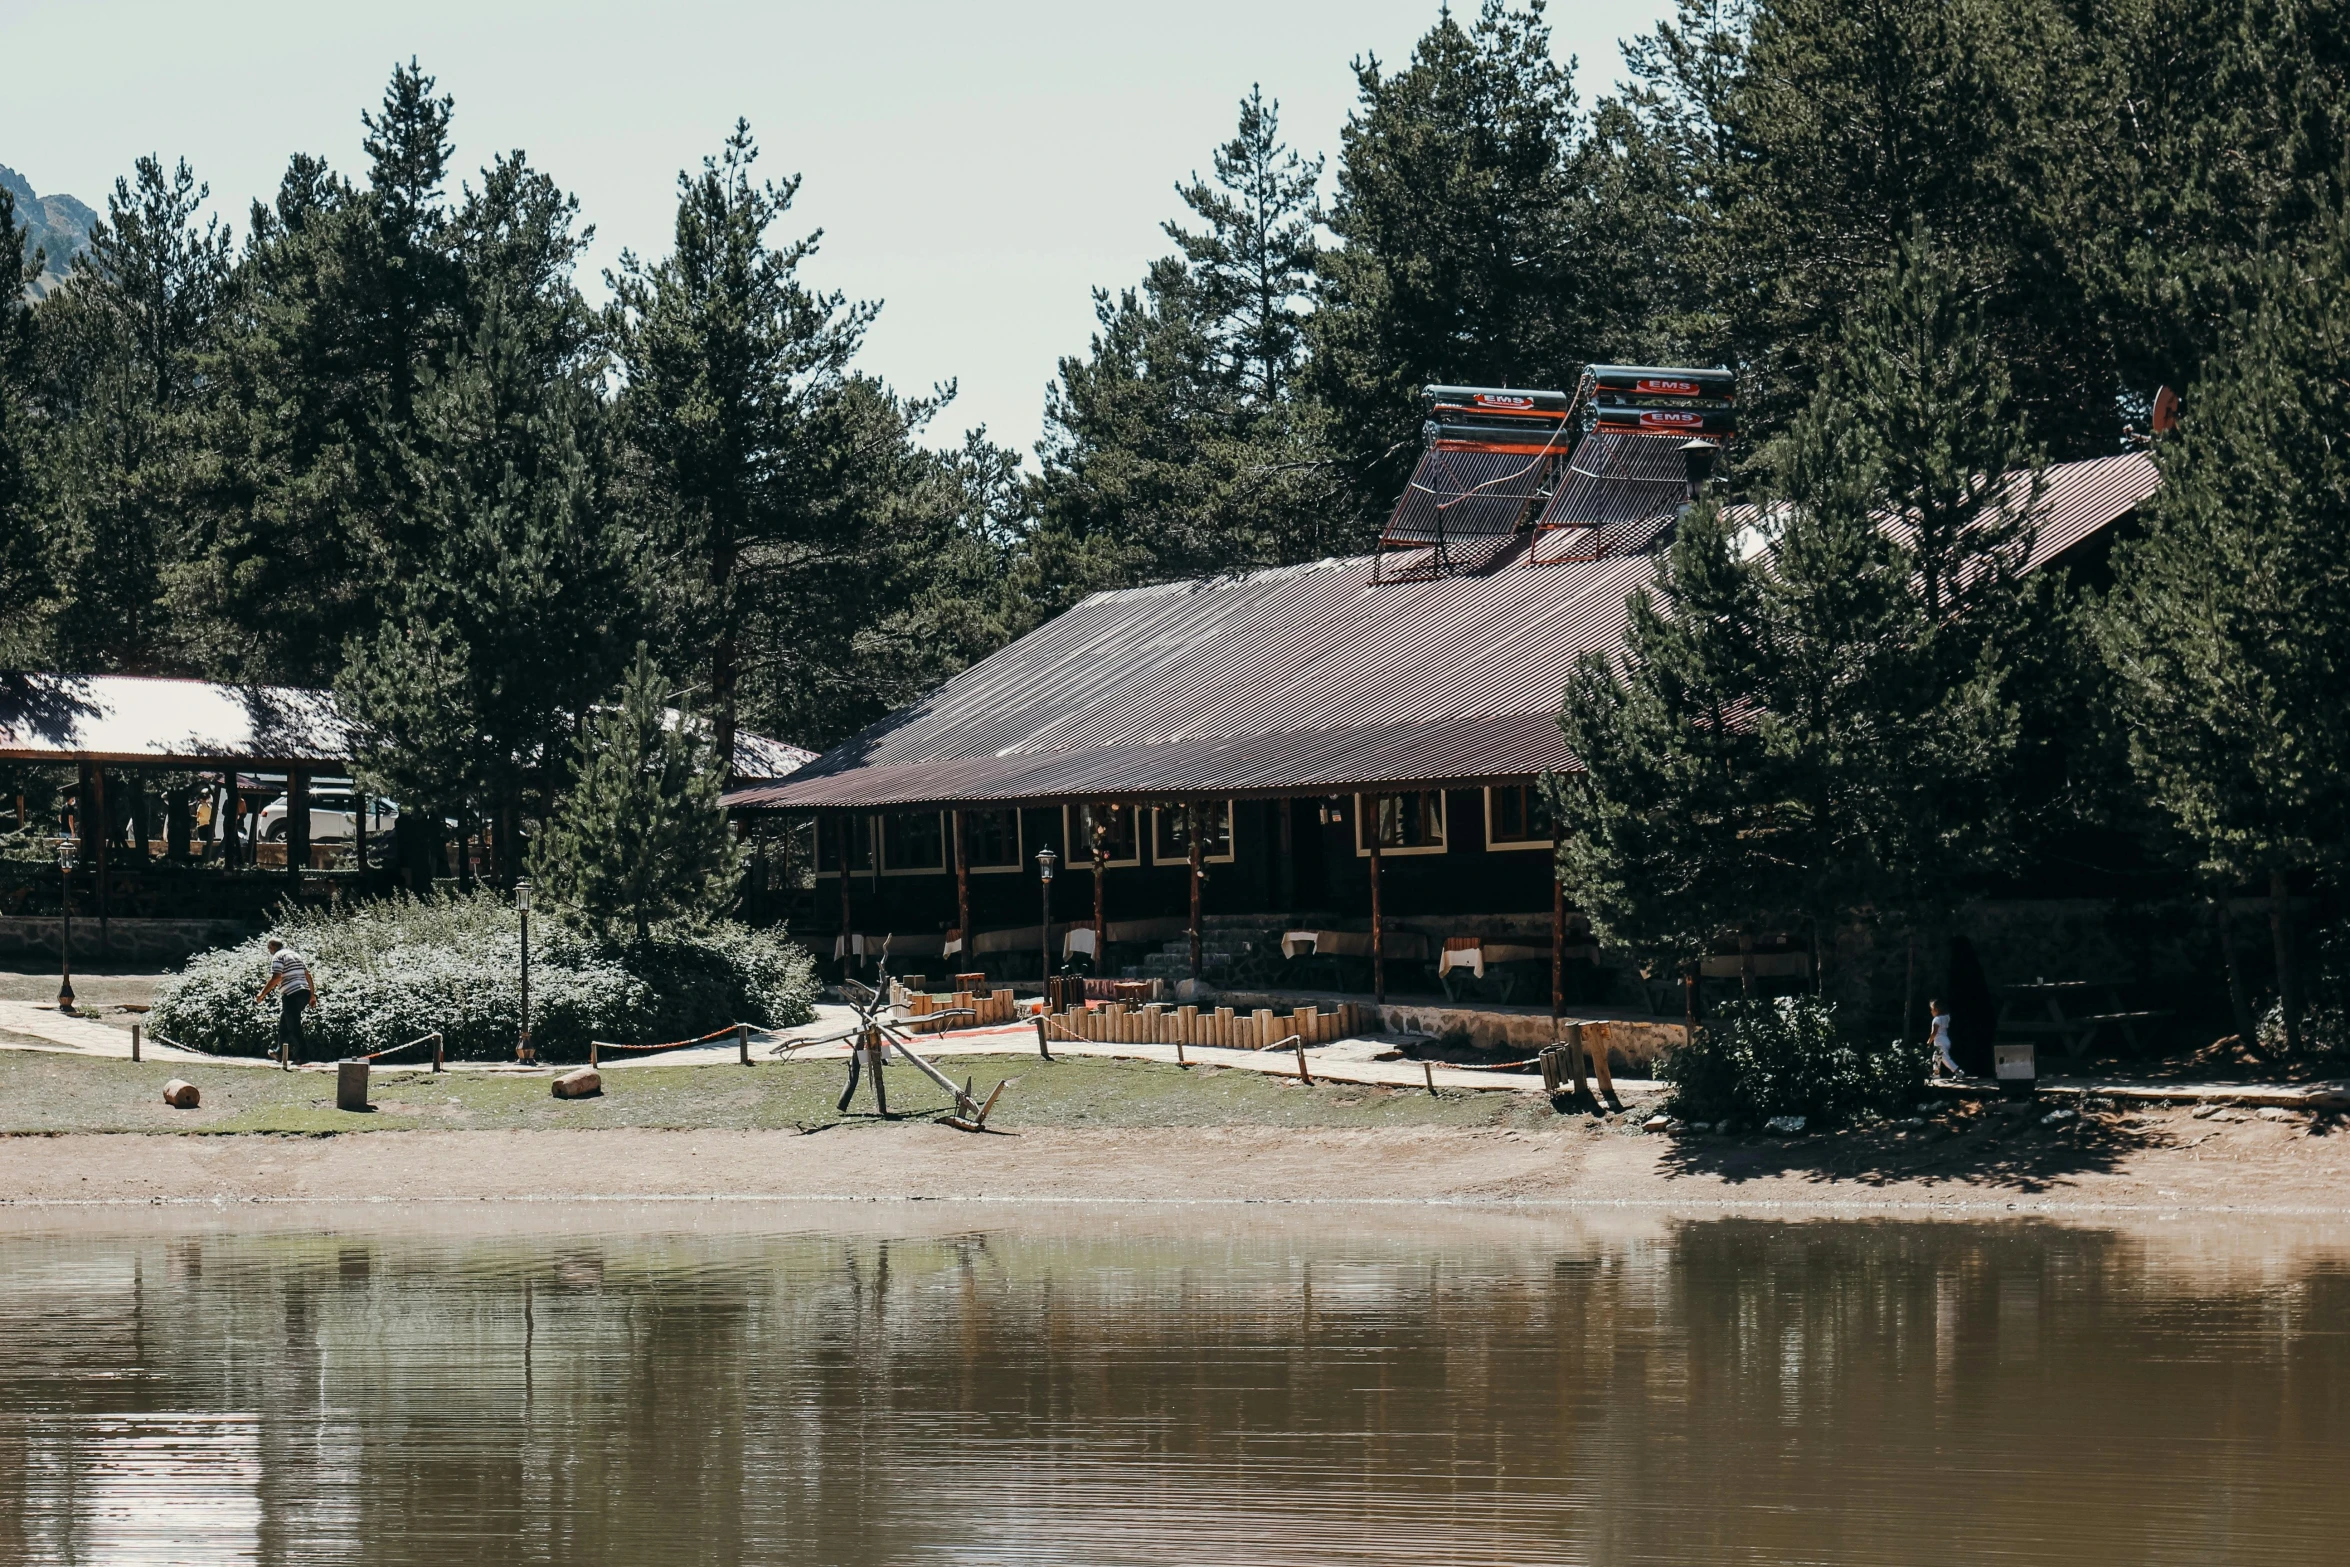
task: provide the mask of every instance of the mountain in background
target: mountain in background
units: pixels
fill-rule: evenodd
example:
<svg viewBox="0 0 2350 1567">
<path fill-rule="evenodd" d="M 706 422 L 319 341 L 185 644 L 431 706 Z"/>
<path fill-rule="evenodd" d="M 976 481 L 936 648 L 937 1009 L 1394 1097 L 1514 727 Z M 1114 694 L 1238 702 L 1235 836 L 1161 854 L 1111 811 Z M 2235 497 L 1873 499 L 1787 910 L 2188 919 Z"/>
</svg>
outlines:
<svg viewBox="0 0 2350 1567">
<path fill-rule="evenodd" d="M 63 282 L 71 257 L 86 248 L 90 231 L 99 217 L 90 207 L 72 196 L 61 194 L 38 196 L 29 181 L 11 167 L 0 163 L 0 184 L 15 194 L 18 219 L 29 227 L 29 249 L 44 252 L 44 271 L 28 288 L 33 297 L 43 296 Z"/>
</svg>

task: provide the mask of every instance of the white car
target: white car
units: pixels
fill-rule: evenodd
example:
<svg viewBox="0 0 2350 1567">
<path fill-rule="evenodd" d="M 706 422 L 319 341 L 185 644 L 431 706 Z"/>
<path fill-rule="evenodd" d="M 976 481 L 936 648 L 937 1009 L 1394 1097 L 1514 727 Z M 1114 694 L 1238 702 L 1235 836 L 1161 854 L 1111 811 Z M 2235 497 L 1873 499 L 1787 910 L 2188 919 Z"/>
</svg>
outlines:
<svg viewBox="0 0 2350 1567">
<path fill-rule="evenodd" d="M 360 799 L 347 791 L 312 791 L 310 795 L 310 836 L 313 844 L 354 840 Z M 398 806 L 388 799 L 374 798 L 368 802 L 367 831 L 371 839 L 390 832 L 399 815 Z M 287 798 L 281 794 L 262 809 L 261 828 L 265 840 L 282 841 L 286 834 Z"/>
</svg>

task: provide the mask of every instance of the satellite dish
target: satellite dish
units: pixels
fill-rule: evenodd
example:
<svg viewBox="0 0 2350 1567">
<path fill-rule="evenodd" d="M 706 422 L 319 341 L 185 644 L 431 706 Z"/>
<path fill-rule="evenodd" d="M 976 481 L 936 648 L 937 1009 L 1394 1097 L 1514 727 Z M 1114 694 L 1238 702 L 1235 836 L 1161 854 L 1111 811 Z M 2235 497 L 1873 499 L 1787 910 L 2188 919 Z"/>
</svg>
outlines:
<svg viewBox="0 0 2350 1567">
<path fill-rule="evenodd" d="M 2178 395 L 2166 385 L 2159 388 L 2154 398 L 2151 413 L 2151 427 L 2153 435 L 2162 436 L 2172 432 L 2177 426 L 2181 405 Z"/>
</svg>

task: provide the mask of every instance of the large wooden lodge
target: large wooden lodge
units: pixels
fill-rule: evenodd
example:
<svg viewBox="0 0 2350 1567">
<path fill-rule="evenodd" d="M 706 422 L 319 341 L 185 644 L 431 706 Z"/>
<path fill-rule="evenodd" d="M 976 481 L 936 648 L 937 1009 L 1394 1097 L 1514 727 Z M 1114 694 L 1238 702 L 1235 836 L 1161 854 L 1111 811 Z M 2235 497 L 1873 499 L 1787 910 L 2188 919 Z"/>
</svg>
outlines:
<svg viewBox="0 0 2350 1567">
<path fill-rule="evenodd" d="M 736 811 L 812 813 L 816 819 L 815 945 L 850 962 L 888 942 L 898 969 L 947 955 L 999 977 L 1026 977 L 1084 943 L 1098 905 L 1109 947 L 1102 968 L 1175 975 L 1205 926 L 1322 929 L 1326 947 L 1387 963 L 1373 985 L 1432 963 L 1447 941 L 1483 938 L 1493 959 L 1548 959 L 1574 922 L 1558 901 L 1538 776 L 1578 767 L 1555 720 L 1568 672 L 1582 653 L 1621 649 L 1629 596 L 1648 583 L 1729 422 L 1726 374 L 1594 367 L 1577 395 L 1432 388 L 1429 439 L 1413 481 L 1373 555 L 1098 594 L 778 782 L 730 793 Z M 2115 528 L 2158 484 L 2150 458 L 2128 454 L 2050 467 L 2036 505 L 2032 568 L 2097 563 Z M 1042 931 L 1041 851 L 1057 861 L 1051 931 Z"/>
</svg>

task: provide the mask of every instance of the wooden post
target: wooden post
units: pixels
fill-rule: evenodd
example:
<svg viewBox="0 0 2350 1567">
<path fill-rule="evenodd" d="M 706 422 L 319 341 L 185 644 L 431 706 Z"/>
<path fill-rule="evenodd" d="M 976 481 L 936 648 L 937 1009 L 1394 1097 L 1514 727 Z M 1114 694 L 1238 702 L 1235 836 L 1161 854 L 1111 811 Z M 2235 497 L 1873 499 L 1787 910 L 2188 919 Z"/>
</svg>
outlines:
<svg viewBox="0 0 2350 1567">
<path fill-rule="evenodd" d="M 443 1072 L 444 1062 L 444 1036 L 439 1030 L 432 1033 L 433 1045 L 433 1058 L 432 1071 L 437 1074 Z M 594 1054 L 593 1045 L 591 1041 L 591 1056 Z"/>
<path fill-rule="evenodd" d="M 1558 1039 L 1560 1020 L 1563 1013 L 1563 964 L 1565 920 L 1563 882 L 1559 879 L 1557 859 L 1559 843 L 1555 828 L 1552 842 L 1553 902 L 1551 925 L 1551 1005 L 1554 1040 Z"/>
<path fill-rule="evenodd" d="M 1296 899 L 1296 883 L 1294 857 L 1294 801 L 1286 797 L 1270 802 L 1277 816 L 1278 840 L 1278 894 L 1285 921 L 1294 910 Z"/>
<path fill-rule="evenodd" d="M 1294 1036 L 1298 1067 L 1299 1079 L 1308 1086 L 1312 1086 L 1313 1080 L 1308 1069 L 1305 1042 L 1302 1035 Z"/>
<path fill-rule="evenodd" d="M 1050 1052 L 1048 1038 L 1048 1014 L 1040 1012 L 1035 1021 L 1037 1040 L 1040 1057 L 1048 1063 L 1053 1059 Z"/>
<path fill-rule="evenodd" d="M 129 770 L 131 811 L 131 862 L 143 865 L 149 858 L 151 820 L 149 810 L 148 769 L 136 767 Z"/>
<path fill-rule="evenodd" d="M 1432 1069 L 1432 1064 L 1423 1059 L 1424 1078 L 1428 1092 L 1433 1096 L 1437 1093 L 1436 1086 L 1433 1082 Z"/>
<path fill-rule="evenodd" d="M 1616 1095 L 1612 1079 L 1612 1069 L 1605 1046 L 1588 1051 L 1600 1091 L 1611 1102 L 1615 1101 Z M 1579 1088 L 1582 1080 L 1582 1061 L 1587 1049 L 1585 1042 L 1585 1025 L 1579 1021 L 1566 1024 L 1565 1030 L 1575 1066 Z"/>
<path fill-rule="evenodd" d="M 96 905 L 101 931 L 101 953 L 110 953 L 108 865 L 107 849 L 111 831 L 105 796 L 104 765 L 94 765 L 87 772 L 93 786 L 83 804 L 95 836 L 94 866 L 96 885 Z"/>
<path fill-rule="evenodd" d="M 354 777 L 352 784 L 353 847 L 354 869 L 357 875 L 359 887 L 364 891 L 367 885 L 368 861 L 368 846 L 371 800 Z"/>
<path fill-rule="evenodd" d="M 854 955 L 851 937 L 853 930 L 852 912 L 849 813 L 842 812 L 835 815 L 835 826 L 840 872 L 839 905 L 841 935 L 843 939 L 841 960 L 844 977 L 848 972 Z"/>
<path fill-rule="evenodd" d="M 735 1031 L 737 1040 L 740 1064 L 747 1067 L 754 1064 L 749 1049 L 747 1025 L 737 1023 Z"/>
<path fill-rule="evenodd" d="M 308 867 L 310 846 L 309 773 L 304 768 L 289 769 L 287 780 L 284 831 L 288 879 L 298 885 Z"/>
<path fill-rule="evenodd" d="M 1105 828 L 1097 821 L 1094 826 L 1093 879 L 1093 921 L 1095 933 L 1093 972 L 1096 977 L 1107 977 L 1106 952 L 1105 884 L 1108 855 Z"/>
<path fill-rule="evenodd" d="M 963 969 L 972 966 L 973 942 L 964 811 L 956 810 L 951 814 L 955 841 L 955 866 L 958 915 L 957 931 L 962 944 L 961 956 Z"/>
<path fill-rule="evenodd" d="M 134 1022 L 131 1028 L 131 1051 L 130 1058 L 134 1064 L 141 1061 L 142 1033 L 141 1024 Z"/>
<path fill-rule="evenodd" d="M 1384 1004 L 1384 945 L 1383 936 L 1381 839 L 1383 835 L 1379 796 L 1365 796 L 1370 820 L 1368 840 L 1371 916 L 1371 939 L 1374 1001 Z M 1358 831 L 1362 825 L 1363 810 L 1358 808 Z"/>
<path fill-rule="evenodd" d="M 1202 957 L 1201 918 L 1202 896 L 1202 853 L 1196 803 L 1185 804 L 1188 844 L 1189 902 L 1189 965 L 1191 978 L 1196 982 L 1201 978 Z"/>
</svg>

